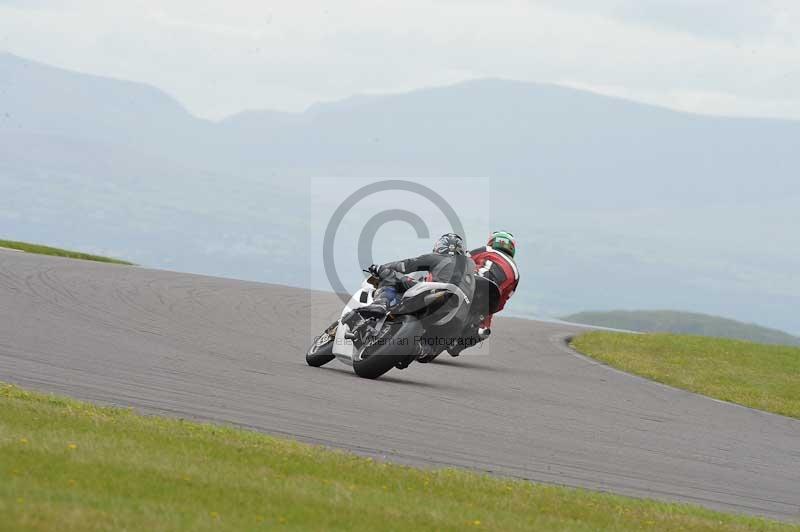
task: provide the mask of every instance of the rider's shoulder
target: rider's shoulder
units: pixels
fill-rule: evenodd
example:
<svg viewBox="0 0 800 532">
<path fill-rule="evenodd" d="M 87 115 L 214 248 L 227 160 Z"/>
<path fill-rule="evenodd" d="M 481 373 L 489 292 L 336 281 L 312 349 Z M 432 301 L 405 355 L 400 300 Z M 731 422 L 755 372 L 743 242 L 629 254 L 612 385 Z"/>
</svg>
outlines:
<svg viewBox="0 0 800 532">
<path fill-rule="evenodd" d="M 490 248 L 487 246 L 483 246 L 478 248 L 477 248 L 467 252 L 467 256 L 472 257 L 474 257 L 488 252 Z"/>
<path fill-rule="evenodd" d="M 487 246 L 486 251 L 492 256 L 494 260 L 499 259 L 507 263 L 514 271 L 516 277 L 519 277 L 517 266 L 514 258 L 502 252 Z"/>
</svg>

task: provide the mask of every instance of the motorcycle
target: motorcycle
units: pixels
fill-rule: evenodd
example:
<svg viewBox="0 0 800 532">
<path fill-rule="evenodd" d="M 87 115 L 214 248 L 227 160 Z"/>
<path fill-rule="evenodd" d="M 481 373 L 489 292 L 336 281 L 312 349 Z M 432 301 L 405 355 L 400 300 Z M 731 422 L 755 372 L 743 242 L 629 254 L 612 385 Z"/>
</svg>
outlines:
<svg viewBox="0 0 800 532">
<path fill-rule="evenodd" d="M 369 275 L 347 303 L 339 319 L 317 336 L 305 355 L 309 366 L 320 367 L 335 359 L 351 367 L 357 376 L 374 380 L 394 368 L 403 369 L 415 361 L 430 362 L 442 351 L 426 352 L 419 347 L 420 342 L 429 342 L 454 324 L 462 325 L 454 318 L 467 310 L 466 326 L 459 330 L 462 349 L 468 343 L 475 340 L 475 335 L 465 331 L 475 331 L 486 315 L 496 312 L 500 298 L 499 288 L 491 280 L 475 275 L 469 279 L 476 284 L 471 298 L 458 285 L 421 279 L 401 295 L 399 302 L 390 306 L 386 314 L 380 317 L 359 311 L 372 303 L 379 279 L 366 270 Z M 447 340 L 452 344 L 452 332 Z"/>
</svg>

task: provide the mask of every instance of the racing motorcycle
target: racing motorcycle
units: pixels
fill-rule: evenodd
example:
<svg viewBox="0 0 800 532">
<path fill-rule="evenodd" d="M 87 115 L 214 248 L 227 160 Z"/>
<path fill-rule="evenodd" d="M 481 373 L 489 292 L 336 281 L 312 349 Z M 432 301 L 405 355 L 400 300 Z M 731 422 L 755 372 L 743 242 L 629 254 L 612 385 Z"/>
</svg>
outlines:
<svg viewBox="0 0 800 532">
<path fill-rule="evenodd" d="M 374 380 L 393 368 L 404 369 L 414 361 L 429 362 L 441 352 L 427 353 L 419 348 L 420 342 L 427 341 L 446 329 L 465 306 L 468 310 L 467 323 L 459 340 L 464 347 L 475 340 L 475 336 L 466 331 L 474 331 L 487 314 L 497 312 L 501 293 L 495 283 L 483 277 L 473 276 L 476 288 L 470 299 L 458 285 L 421 279 L 403 293 L 398 303 L 391 305 L 384 316 L 376 316 L 358 311 L 372 303 L 379 279 L 368 270 L 364 270 L 369 275 L 345 306 L 339 319 L 317 336 L 305 355 L 309 366 L 320 367 L 335 359 L 352 367 L 357 376 Z"/>
</svg>

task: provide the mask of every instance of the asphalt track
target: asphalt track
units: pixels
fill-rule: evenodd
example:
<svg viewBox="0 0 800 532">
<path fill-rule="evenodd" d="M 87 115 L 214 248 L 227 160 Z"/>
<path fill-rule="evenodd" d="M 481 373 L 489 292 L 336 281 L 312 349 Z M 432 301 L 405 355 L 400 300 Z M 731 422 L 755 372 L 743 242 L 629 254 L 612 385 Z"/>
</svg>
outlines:
<svg viewBox="0 0 800 532">
<path fill-rule="evenodd" d="M 633 377 L 570 352 L 563 340 L 578 329 L 566 325 L 513 319 L 497 320 L 488 353 L 392 371 L 377 382 L 360 379 L 337 361 L 319 369 L 306 366 L 303 356 L 312 332 L 320 330 L 341 308 L 335 296 L 280 286 L 0 251 L 0 380 L 98 402 L 140 407 L 145 411 L 229 423 L 413 465 L 465 467 L 515 477 L 666 500 L 686 501 L 722 510 L 800 521 L 800 421 L 723 403 Z"/>
</svg>

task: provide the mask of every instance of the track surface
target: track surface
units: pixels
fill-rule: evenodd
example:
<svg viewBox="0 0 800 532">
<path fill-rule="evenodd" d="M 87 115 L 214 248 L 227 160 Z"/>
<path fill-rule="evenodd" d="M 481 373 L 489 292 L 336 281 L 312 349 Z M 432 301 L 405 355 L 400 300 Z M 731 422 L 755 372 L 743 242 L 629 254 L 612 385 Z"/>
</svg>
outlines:
<svg viewBox="0 0 800 532">
<path fill-rule="evenodd" d="M 415 465 L 431 466 L 452 465 L 540 481 L 600 489 L 624 494 L 690 502 L 725 510 L 800 521 L 800 421 L 726 404 L 636 378 L 571 353 L 562 340 L 576 330 L 564 325 L 511 319 L 497 320 L 489 354 L 463 357 L 391 372 L 378 381 L 361 380 L 336 361 L 321 369 L 307 367 L 303 356 L 312 334 L 331 322 L 342 306 L 336 297 L 286 287 L 0 251 L 0 380 L 95 401 L 140 407 L 144 410 L 231 423 Z"/>
</svg>

